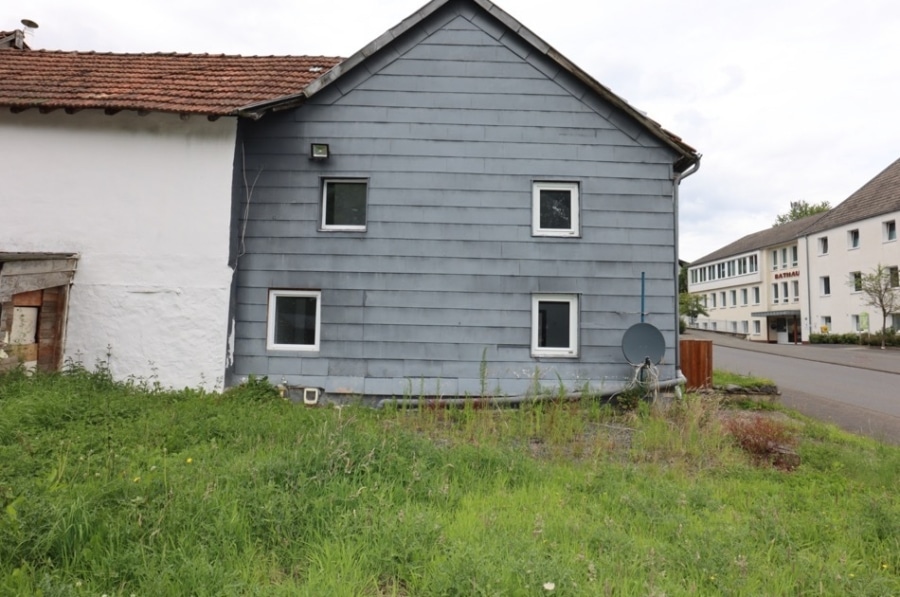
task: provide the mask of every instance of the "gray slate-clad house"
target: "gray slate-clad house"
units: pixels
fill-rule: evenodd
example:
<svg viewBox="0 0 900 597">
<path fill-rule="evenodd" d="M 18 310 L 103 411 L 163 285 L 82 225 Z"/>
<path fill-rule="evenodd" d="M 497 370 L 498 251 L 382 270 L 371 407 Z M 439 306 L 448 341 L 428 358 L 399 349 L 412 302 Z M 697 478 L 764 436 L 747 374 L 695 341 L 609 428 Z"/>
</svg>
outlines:
<svg viewBox="0 0 900 597">
<path fill-rule="evenodd" d="M 488 0 L 435 0 L 295 95 L 246 107 L 238 129 L 233 216 L 235 280 L 232 313 L 233 358 L 229 371 L 231 383 L 250 375 L 267 375 L 273 382 L 323 390 L 328 395 L 411 396 L 510 395 L 524 394 L 538 379 L 544 386 L 615 391 L 633 374 L 620 349 L 624 331 L 641 320 L 641 277 L 645 275 L 645 321 L 661 329 L 667 346 L 659 372 L 664 383 L 677 381 L 677 193 L 680 180 L 699 166 L 700 154 L 608 90 Z"/>
</svg>

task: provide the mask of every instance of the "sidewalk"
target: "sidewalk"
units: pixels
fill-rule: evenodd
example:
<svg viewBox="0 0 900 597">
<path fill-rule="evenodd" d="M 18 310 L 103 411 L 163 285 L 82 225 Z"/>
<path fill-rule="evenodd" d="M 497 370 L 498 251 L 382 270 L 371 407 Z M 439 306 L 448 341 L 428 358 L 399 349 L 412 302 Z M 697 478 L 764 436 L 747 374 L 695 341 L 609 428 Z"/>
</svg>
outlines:
<svg viewBox="0 0 900 597">
<path fill-rule="evenodd" d="M 854 367 L 869 370 L 900 374 L 900 350 L 890 347 L 882 350 L 878 347 L 851 345 L 817 344 L 771 344 L 746 340 L 726 334 L 693 329 L 689 329 L 680 337 L 684 339 L 697 339 L 712 340 L 715 345 L 793 357 L 806 360 Z"/>
</svg>

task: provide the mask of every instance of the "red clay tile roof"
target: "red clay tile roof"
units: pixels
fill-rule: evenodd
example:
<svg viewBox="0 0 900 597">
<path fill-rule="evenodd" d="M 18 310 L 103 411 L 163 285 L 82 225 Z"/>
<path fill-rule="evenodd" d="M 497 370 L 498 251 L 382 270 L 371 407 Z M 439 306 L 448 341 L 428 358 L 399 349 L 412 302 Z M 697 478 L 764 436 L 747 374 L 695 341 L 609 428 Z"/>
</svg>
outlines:
<svg viewBox="0 0 900 597">
<path fill-rule="evenodd" d="M 236 56 L 197 54 L 124 54 L 0 49 L 0 106 L 19 110 L 31 108 L 52 109 L 92 109 L 153 111 L 222 116 L 233 114 L 242 106 L 298 92 L 342 60 L 336 57 L 294 56 Z"/>
</svg>

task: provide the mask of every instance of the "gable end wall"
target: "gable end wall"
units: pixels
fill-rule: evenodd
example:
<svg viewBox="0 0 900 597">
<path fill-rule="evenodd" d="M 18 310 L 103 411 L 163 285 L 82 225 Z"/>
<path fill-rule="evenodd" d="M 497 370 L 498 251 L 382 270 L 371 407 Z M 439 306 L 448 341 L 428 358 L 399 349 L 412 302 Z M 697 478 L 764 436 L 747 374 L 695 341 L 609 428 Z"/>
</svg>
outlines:
<svg viewBox="0 0 900 597">
<path fill-rule="evenodd" d="M 662 330 L 668 346 L 660 376 L 674 377 L 674 235 L 672 151 L 617 117 L 619 111 L 597 99 L 547 59 L 467 2 L 451 3 L 297 109 L 241 123 L 249 173 L 259 173 L 244 231 L 245 252 L 236 278 L 234 379 L 260 373 L 290 384 L 322 387 L 328 392 L 378 395 L 478 393 L 481 356 L 487 361 L 487 388 L 509 394 L 524 393 L 537 375 L 548 385 L 611 387 L 632 375 L 619 347 L 624 330 L 640 320 L 641 273 L 646 275 L 646 320 Z M 266 309 L 269 288 L 322 289 L 321 352 L 312 356 L 266 350 Z M 580 348 L 577 359 L 534 359 L 530 353 L 532 293 L 575 293 L 581 295 Z M 561 239 L 531 237 L 531 193 L 534 180 L 576 181 L 581 189 L 581 237 Z M 360 177 L 369 179 L 368 226 L 365 233 L 319 232 L 321 186 L 323 177 Z M 307 159 L 311 142 L 329 143 L 333 157 L 323 163 Z"/>
</svg>

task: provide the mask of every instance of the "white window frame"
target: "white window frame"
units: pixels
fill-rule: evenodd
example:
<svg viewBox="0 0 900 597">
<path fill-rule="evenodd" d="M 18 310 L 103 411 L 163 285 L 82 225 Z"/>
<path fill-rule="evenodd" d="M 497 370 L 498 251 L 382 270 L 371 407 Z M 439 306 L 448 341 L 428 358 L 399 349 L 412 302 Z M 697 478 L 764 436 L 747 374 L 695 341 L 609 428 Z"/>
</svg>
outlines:
<svg viewBox="0 0 900 597">
<path fill-rule="evenodd" d="M 860 247 L 861 241 L 860 233 L 859 229 L 852 229 L 847 232 L 848 244 L 848 250 L 858 249 Z"/>
<path fill-rule="evenodd" d="M 363 232 L 367 230 L 368 214 L 368 204 L 369 182 L 367 178 L 323 178 L 322 183 L 320 231 L 334 231 Z M 326 224 L 327 206 L 326 204 L 329 184 L 344 183 L 361 184 L 365 186 L 365 196 L 366 222 L 361 225 L 352 225 L 330 224 Z"/>
<path fill-rule="evenodd" d="M 823 236 L 818 238 L 818 255 L 827 255 L 829 251 L 828 242 L 828 236 Z"/>
<path fill-rule="evenodd" d="M 862 272 L 857 271 L 850 273 L 850 279 L 851 283 L 850 285 L 853 290 L 850 292 L 855 293 L 862 292 Z"/>
<path fill-rule="evenodd" d="M 831 294 L 830 276 L 821 276 L 820 279 L 820 296 L 830 296 Z"/>
<path fill-rule="evenodd" d="M 897 235 L 896 220 L 890 220 L 883 222 L 883 242 L 893 242 L 897 240 Z"/>
<path fill-rule="evenodd" d="M 761 325 L 759 320 L 754 320 L 753 323 L 754 335 L 760 335 L 761 333 Z"/>
<path fill-rule="evenodd" d="M 574 358 L 578 356 L 579 340 L 579 297 L 575 294 L 532 294 L 531 323 L 531 353 L 533 357 L 547 357 Z M 545 347 L 539 346 L 539 306 L 540 302 L 563 302 L 569 304 L 569 347 Z"/>
<path fill-rule="evenodd" d="M 534 181 L 532 185 L 532 236 L 562 237 L 580 237 L 580 200 L 579 183 L 575 182 Z M 566 229 L 546 229 L 540 227 L 540 195 L 543 190 L 569 191 L 571 204 L 571 227 Z"/>
<path fill-rule="evenodd" d="M 800 295 L 799 283 L 798 279 L 791 282 L 791 286 L 793 302 L 799 302 L 800 298 L 799 293 Z"/>
<path fill-rule="evenodd" d="M 270 289 L 268 297 L 266 343 L 268 350 L 278 350 L 300 352 L 316 352 L 320 350 L 321 332 L 321 315 L 322 311 L 321 290 L 280 290 Z M 314 344 L 275 344 L 275 331 L 277 300 L 282 297 L 295 297 L 316 298 L 315 339 Z"/>
</svg>

